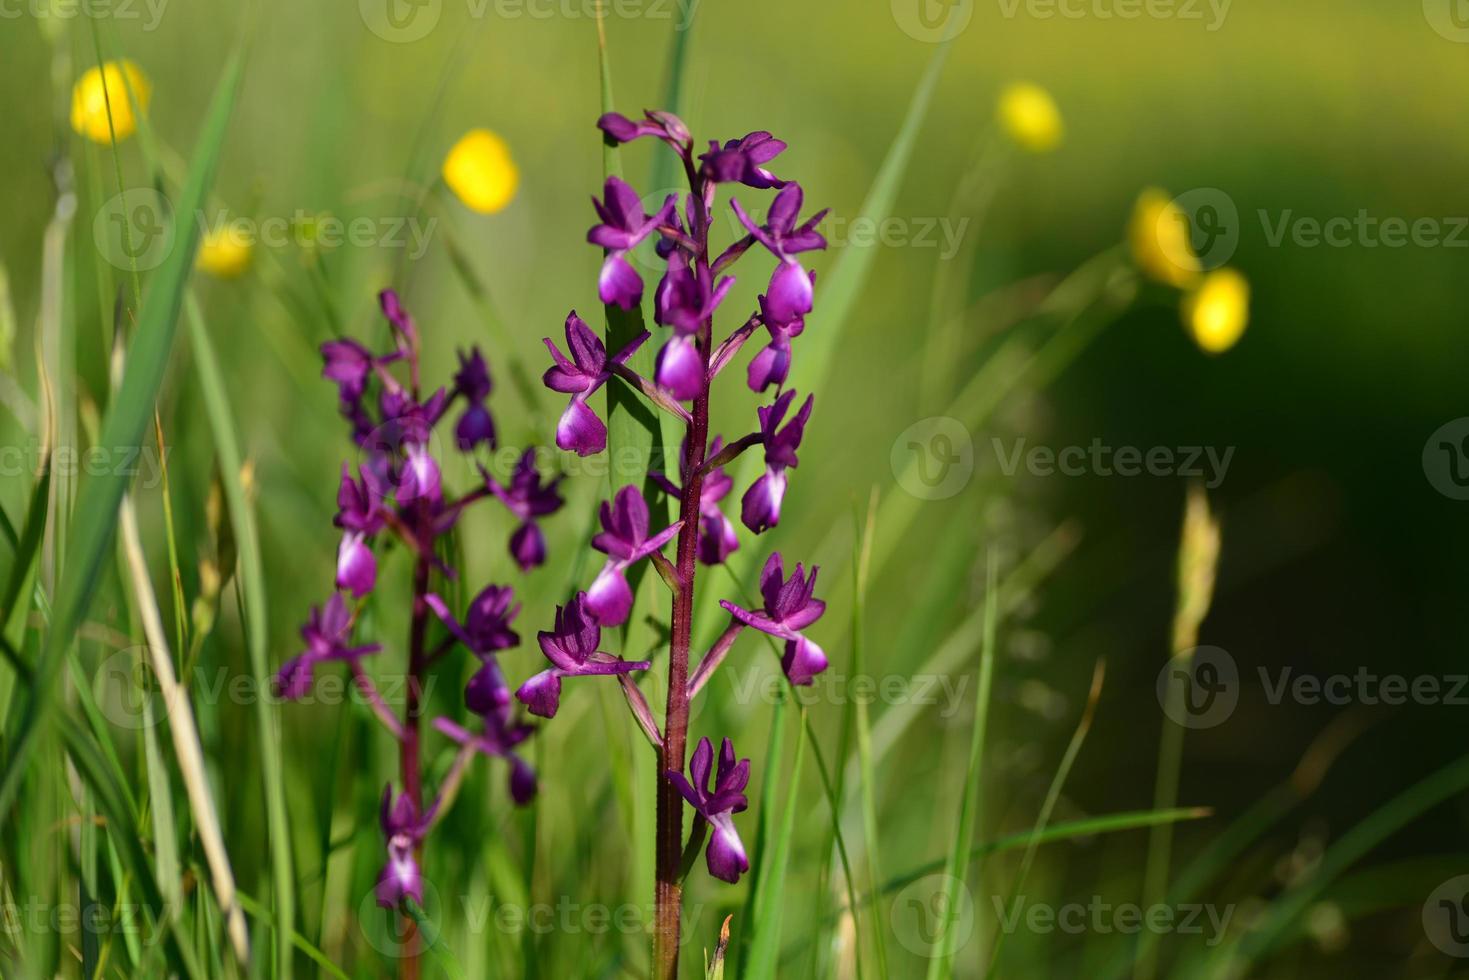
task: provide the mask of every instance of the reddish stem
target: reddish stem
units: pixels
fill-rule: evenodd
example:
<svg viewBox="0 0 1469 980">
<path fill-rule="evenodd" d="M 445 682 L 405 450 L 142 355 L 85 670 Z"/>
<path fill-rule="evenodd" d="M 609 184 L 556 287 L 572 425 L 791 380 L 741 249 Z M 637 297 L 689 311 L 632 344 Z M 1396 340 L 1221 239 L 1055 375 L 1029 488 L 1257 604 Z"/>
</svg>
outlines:
<svg viewBox="0 0 1469 980">
<path fill-rule="evenodd" d="M 426 665 L 425 641 L 430 610 L 425 598 L 429 591 L 430 561 L 420 553 L 415 565 L 413 601 L 409 643 L 409 674 L 400 753 L 402 782 L 417 814 L 423 815 L 423 796 L 420 751 L 420 736 L 422 673 Z M 411 917 L 404 917 L 405 955 L 401 965 L 400 976 L 404 980 L 419 980 L 421 952 L 416 923 Z M 422 841 L 416 847 L 415 858 L 421 868 L 424 860 Z"/>
<path fill-rule="evenodd" d="M 704 366 L 704 380 L 686 427 L 684 472 L 689 474 L 681 493 L 679 516 L 683 523 L 678 535 L 675 566 L 679 587 L 672 599 L 670 654 L 663 740 L 657 781 L 654 956 L 653 980 L 677 980 L 681 925 L 683 797 L 665 774 L 685 770 L 689 699 L 687 690 L 695 588 L 696 559 L 704 460 L 708 441 L 709 366 L 711 354 L 711 324 L 707 319 L 701 326 L 696 343 Z M 699 248 L 695 257 L 700 277 L 709 277 L 708 228 L 701 183 L 693 170 L 691 156 L 683 156 L 692 191 L 700 202 L 696 209 L 697 225 L 691 230 Z"/>
</svg>

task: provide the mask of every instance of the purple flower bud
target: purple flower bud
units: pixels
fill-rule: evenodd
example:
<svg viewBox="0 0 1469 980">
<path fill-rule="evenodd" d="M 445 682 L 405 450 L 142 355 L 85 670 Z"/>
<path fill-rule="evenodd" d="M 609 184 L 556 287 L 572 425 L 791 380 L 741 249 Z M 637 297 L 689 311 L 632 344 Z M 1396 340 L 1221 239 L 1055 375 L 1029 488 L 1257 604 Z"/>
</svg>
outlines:
<svg viewBox="0 0 1469 980">
<path fill-rule="evenodd" d="M 364 535 L 360 532 L 347 531 L 344 535 L 339 546 L 336 581 L 337 588 L 348 592 L 359 599 L 371 592 L 375 586 L 377 573 L 376 559 L 370 547 L 366 544 Z"/>
<path fill-rule="evenodd" d="M 414 321 L 403 306 L 397 293 L 391 289 L 385 289 L 379 295 L 380 305 L 383 313 L 400 339 L 400 346 L 411 348 L 417 343 L 417 333 Z"/>
<path fill-rule="evenodd" d="M 690 401 L 702 394 L 705 374 L 703 362 L 694 342 L 687 337 L 676 334 L 668 340 L 660 351 L 656 363 L 656 381 L 680 401 Z"/>
</svg>

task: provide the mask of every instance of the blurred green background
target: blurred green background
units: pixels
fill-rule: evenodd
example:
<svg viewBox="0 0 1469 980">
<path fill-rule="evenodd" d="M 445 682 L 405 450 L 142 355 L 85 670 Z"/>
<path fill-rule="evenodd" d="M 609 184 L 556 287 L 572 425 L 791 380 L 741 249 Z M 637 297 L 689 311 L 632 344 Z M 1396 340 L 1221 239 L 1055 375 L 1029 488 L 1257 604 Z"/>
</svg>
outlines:
<svg viewBox="0 0 1469 980">
<path fill-rule="evenodd" d="M 1331 764 L 1318 790 L 1273 824 L 1202 896 L 1238 909 L 1235 926 L 1313 873 L 1322 852 L 1371 811 L 1462 753 L 1464 705 L 1270 704 L 1256 669 L 1444 676 L 1464 672 L 1465 504 L 1435 490 L 1421 458 L 1431 433 L 1464 413 L 1463 271 L 1469 232 L 1436 247 L 1271 243 L 1282 218 L 1435 218 L 1449 234 L 1469 210 L 1461 170 L 1469 145 L 1458 109 L 1469 47 L 1438 31 L 1437 5 L 1242 1 L 1125 19 L 1109 0 L 1053 8 L 999 0 L 950 8 L 968 23 L 954 41 L 892 211 L 898 236 L 879 244 L 832 357 L 779 530 L 756 544 L 821 565 L 830 610 L 818 634 L 837 667 L 850 662 L 853 527 L 871 495 L 902 495 L 893 446 L 920 419 L 948 415 L 952 397 L 1017 336 L 984 298 L 1016 280 L 1046 285 L 1120 242 L 1139 190 L 1211 188 L 1238 212 L 1231 264 L 1252 283 L 1251 325 L 1234 350 L 1208 357 L 1180 329 L 1174 292 L 1150 285 L 1046 386 L 1018 382 L 971 438 L 976 472 L 961 494 L 925 502 L 872 576 L 862 635 L 870 674 L 911 675 L 980 604 L 987 551 L 1009 569 L 1061 537 L 1064 555 L 1002 623 L 980 839 L 1030 828 L 1083 705 L 1095 661 L 1108 662 L 1096 723 L 1056 809 L 1056 820 L 1150 807 L 1161 718 L 1153 685 L 1168 652 L 1183 478 L 1005 475 L 994 444 L 1232 447 L 1229 471 L 1209 495 L 1224 524 L 1218 590 L 1200 640 L 1231 652 L 1242 673 L 1239 708 L 1224 725 L 1188 733 L 1179 801 L 1215 812 L 1177 829 L 1175 866 L 1201 851 L 1292 772 L 1325 731 Z M 427 197 L 428 251 L 411 263 L 394 246 L 269 249 L 240 280 L 198 282 L 250 459 L 267 565 L 274 661 L 293 653 L 296 627 L 332 584 L 335 476 L 349 449 L 313 347 L 338 332 L 381 338 L 375 291 L 398 284 L 424 331 L 431 369 L 447 373 L 456 347 L 480 342 L 499 383 L 493 406 L 510 445 L 549 441 L 551 420 L 523 415 L 503 365 L 517 357 L 537 374 L 569 308 L 593 320 L 598 253 L 584 241 L 602 168 L 596 35 L 589 4 L 436 3 L 432 30 L 402 44 L 369 30 L 366 4 L 172 2 L 111 23 L 112 43 L 153 81 L 151 121 L 161 143 L 188 154 L 221 64 L 246 20 L 256 31 L 215 188 L 218 202 L 239 217 L 406 217 L 450 145 L 472 126 L 501 133 L 522 172 L 516 200 L 497 215 L 473 215 L 440 188 Z M 840 223 L 856 217 L 937 46 L 905 0 L 805 4 L 703 0 L 693 23 L 681 112 L 699 140 L 768 129 L 791 143 L 778 168 Z M 71 83 L 94 59 L 88 21 L 18 5 L 1 22 L 0 250 L 18 320 L 13 375 L 32 399 L 43 234 L 55 201 L 50 163 L 69 155 L 80 195 L 66 284 L 85 391 L 103 392 L 110 307 L 90 226 L 114 181 L 109 151 L 80 142 L 66 125 Z M 1453 965 L 1424 935 L 1423 902 L 1441 882 L 1468 871 L 1462 794 L 1382 841 L 1302 912 L 1297 940 L 1248 976 L 1447 977 Z M 282 710 L 299 873 L 319 866 L 317 824 L 359 841 L 334 885 L 303 884 L 303 922 L 328 953 L 379 970 L 345 918 L 379 855 L 374 800 L 393 763 L 365 715 L 288 706 Z M 646 753 L 601 693 L 568 684 L 569 711 L 540 740 L 539 894 L 554 896 L 582 881 L 598 901 L 646 901 L 645 846 L 620 843 L 646 828 L 611 794 L 598 743 Z M 878 766 L 874 788 L 884 880 L 947 855 L 964 778 L 974 687 L 955 713 L 926 708 Z M 1138 900 L 1147 831 L 1043 849 L 1026 891 L 1035 901 Z M 261 807 L 254 772 L 248 714 L 227 704 L 205 722 L 206 752 L 220 771 L 230 849 L 245 890 L 265 894 Z M 616 105 L 629 115 L 661 102 L 670 36 L 688 15 L 671 0 L 612 8 L 607 23 Z M 177 366 L 165 387 L 176 513 L 185 541 L 203 536 L 213 452 L 188 373 Z M 1049 155 L 995 149 L 994 100 L 1015 79 L 1048 88 L 1065 118 L 1065 142 Z M 1006 937 L 1000 976 L 1090 976 L 1117 951 L 1116 936 L 1019 934 Z M 841 888 L 820 882 L 827 817 L 807 759 L 812 825 L 800 825 L 787 892 L 786 943 L 797 945 Z M 568 509 L 552 520 L 552 563 L 531 577 L 521 635 L 548 623 L 603 477 L 572 476 Z M 513 864 L 525 850 L 493 767 L 460 800 L 440 859 L 476 867 L 480 835 L 506 835 Z M 986 863 L 970 884 L 978 926 L 953 975 L 979 976 L 1014 869 L 1013 856 Z M 741 702 L 721 678 L 694 734 L 732 733 L 760 761 L 771 705 Z M 464 536 L 471 584 L 507 578 L 503 518 L 479 519 Z M 703 878 L 691 890 L 699 946 L 744 893 Z M 582 976 L 584 936 L 540 937 L 544 976 Z M 923 975 L 896 900 L 886 907 L 892 976 Z M 953 351 L 929 351 L 943 288 L 966 310 Z M 493 334 L 450 259 L 457 249 L 488 287 L 502 330 Z M 808 714 L 832 761 L 846 706 L 817 696 Z M 731 433 L 753 416 L 754 396 L 729 381 L 715 427 Z M 244 656 L 234 624 L 212 638 L 203 663 L 238 669 Z M 157 487 L 142 495 L 146 538 L 163 581 Z M 979 158 L 988 206 L 956 208 L 956 194 Z M 647 193 L 652 147 L 624 151 L 625 175 Z M 317 749 L 345 751 L 336 790 L 318 785 Z M 22 514 L 31 481 L 7 472 L 0 504 Z M 1207 975 L 1179 937 L 1166 964 L 1177 975 Z M 129 187 L 147 178 L 135 141 L 118 154 Z M 913 238 L 964 221 L 956 250 Z M 744 310 L 764 273 L 748 270 L 728 303 Z M 813 262 L 823 275 L 852 247 L 828 224 L 835 248 Z M 854 799 L 843 824 L 858 854 L 866 837 Z M 507 662 L 517 678 L 540 666 L 531 643 Z M 6 443 L 27 440 L 12 413 L 0 411 Z M 825 330 L 819 281 L 809 333 Z M 185 558 L 184 595 L 198 591 L 197 567 Z M 400 612 L 382 610 L 385 635 L 399 635 Z M 115 622 L 117 602 L 99 601 L 93 616 Z M 780 975 L 808 975 L 804 949 Z M 764 664 L 750 639 L 736 656 Z M 828 967 L 852 975 L 839 950 Z"/>
</svg>

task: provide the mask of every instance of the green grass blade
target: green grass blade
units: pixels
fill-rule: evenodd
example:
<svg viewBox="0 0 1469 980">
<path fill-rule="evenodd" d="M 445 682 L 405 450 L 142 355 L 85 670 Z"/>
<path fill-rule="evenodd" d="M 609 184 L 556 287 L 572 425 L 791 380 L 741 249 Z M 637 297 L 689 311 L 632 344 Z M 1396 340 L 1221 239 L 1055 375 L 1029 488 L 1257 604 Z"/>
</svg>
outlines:
<svg viewBox="0 0 1469 980">
<path fill-rule="evenodd" d="M 15 558 L 3 595 L 0 599 L 0 632 L 4 632 L 4 627 L 13 617 L 16 604 L 31 573 L 45 530 L 50 497 L 51 466 L 43 464 L 41 477 L 33 489 L 24 527 L 19 537 Z"/>
<path fill-rule="evenodd" d="M 782 901 L 797 813 L 801 799 L 799 785 L 806 744 L 807 719 L 804 707 L 799 714 L 800 733 L 793 767 L 787 786 L 786 805 L 760 887 L 762 892 L 756 904 L 752 928 L 754 933 L 749 960 L 743 973 L 747 980 L 764 980 L 775 977 L 780 944 L 781 927 L 787 911 Z"/>
<path fill-rule="evenodd" d="M 333 963 L 322 951 L 293 929 L 289 931 L 291 943 L 318 966 L 323 974 L 340 980 L 352 980 L 352 978 Z M 242 909 L 255 919 L 273 928 L 277 928 L 277 922 L 264 905 L 242 892 L 237 892 L 236 897 Z"/>
<path fill-rule="evenodd" d="M 875 799 L 877 775 L 873 760 L 870 711 L 865 699 L 852 698 L 856 734 L 862 819 L 868 879 L 874 885 L 881 880 L 880 840 Z M 853 569 L 852 676 L 865 676 L 865 614 L 870 567 L 871 544 L 876 516 L 877 495 L 874 491 L 870 499 L 866 521 L 856 527 L 854 550 L 856 554 Z M 879 977 L 886 979 L 888 975 L 887 952 L 879 893 L 873 888 L 868 916 Z M 834 815 L 834 823 L 840 825 L 842 813 L 839 809 Z M 861 961 L 860 951 L 856 961 Z"/>
<path fill-rule="evenodd" d="M 151 700 L 144 700 L 143 728 L 144 754 L 147 773 L 148 797 L 154 840 L 156 876 L 166 904 L 174 910 L 182 907 L 181 869 L 177 841 L 177 834 L 170 783 L 167 770 L 158 743 L 156 727 L 157 720 Z"/>
<path fill-rule="evenodd" d="M 173 251 L 159 269 L 144 300 L 121 387 L 109 405 L 98 444 L 106 446 L 140 446 L 169 357 L 183 295 L 193 263 L 199 232 L 194 216 L 202 206 L 216 166 L 241 73 L 239 55 L 231 57 L 220 80 L 202 132 L 189 178 L 180 196 L 175 213 Z M 120 473 L 103 473 L 89 479 L 82 487 L 53 621 L 35 670 L 36 682 L 13 739 L 0 786 L 0 813 L 10 810 L 36 743 L 52 712 L 65 651 L 70 646 L 97 589 L 128 478 Z"/>
<path fill-rule="evenodd" d="M 1327 849 L 1317 869 L 1300 884 L 1288 890 L 1275 902 L 1243 940 L 1230 966 L 1236 976 L 1248 976 L 1255 961 L 1271 952 L 1290 927 L 1316 900 L 1321 894 L 1353 865 L 1389 837 L 1431 808 L 1469 789 L 1469 755 L 1442 768 L 1392 799 L 1354 826 Z"/>
<path fill-rule="evenodd" d="M 981 805 L 982 766 L 993 677 L 998 611 L 998 578 L 995 552 L 991 551 L 988 560 L 982 641 L 975 711 L 966 776 L 958 822 L 958 828 L 947 866 L 947 909 L 958 908 L 960 890 L 967 887 L 970 845 Z M 943 916 L 935 954 L 929 965 L 928 980 L 940 980 L 953 974 L 953 916 Z"/>
<path fill-rule="evenodd" d="M 1009 895 L 1008 907 L 1012 907 L 1017 897 L 1021 894 L 1039 846 L 1039 838 L 1048 825 L 1055 806 L 1090 730 L 1100 696 L 1105 673 L 1104 661 L 1098 661 L 1087 701 L 1082 715 L 1049 787 L 1030 840 L 1027 845 Z M 990 953 L 989 964 L 985 974 L 987 978 L 995 976 L 1006 931 L 1002 929 L 996 936 L 994 946 Z"/>
<path fill-rule="evenodd" d="M 263 563 L 254 513 L 241 481 L 242 457 L 230 410 L 230 402 L 214 348 L 196 301 L 190 296 L 187 317 L 190 341 L 219 462 L 220 477 L 236 542 L 244 596 L 245 630 L 251 672 L 258 691 L 270 690 L 271 673 L 267 660 L 268 624 Z M 295 893 L 290 840 L 290 828 L 285 802 L 284 772 L 276 714 L 270 698 L 254 698 L 255 725 L 266 806 L 276 918 L 282 928 L 277 930 L 276 951 L 279 976 L 288 980 L 292 971 L 292 948 L 286 937 L 295 924 Z"/>
</svg>

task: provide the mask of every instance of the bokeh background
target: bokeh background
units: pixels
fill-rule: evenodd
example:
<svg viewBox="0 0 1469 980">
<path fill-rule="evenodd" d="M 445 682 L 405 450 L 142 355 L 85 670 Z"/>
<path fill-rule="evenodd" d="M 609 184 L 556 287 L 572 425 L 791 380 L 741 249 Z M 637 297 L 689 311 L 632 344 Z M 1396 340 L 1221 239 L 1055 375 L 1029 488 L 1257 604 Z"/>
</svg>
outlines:
<svg viewBox="0 0 1469 980">
<path fill-rule="evenodd" d="M 1003 571 L 1037 569 L 1002 618 L 977 842 L 1032 827 L 1084 704 L 1096 661 L 1107 663 L 1094 725 L 1055 808 L 1055 821 L 1150 808 L 1163 718 L 1154 684 L 1168 657 L 1184 477 L 1006 473 L 1001 458 L 1017 446 L 1210 447 L 1233 456 L 1207 493 L 1223 524 L 1217 593 L 1200 637 L 1238 664 L 1238 707 L 1222 725 L 1187 733 L 1179 800 L 1213 812 L 1176 828 L 1175 868 L 1204 852 L 1306 761 L 1312 788 L 1259 831 L 1196 899 L 1233 912 L 1230 941 L 1330 864 L 1325 855 L 1364 818 L 1462 754 L 1466 704 L 1271 703 L 1258 671 L 1448 677 L 1464 673 L 1465 503 L 1447 493 L 1429 436 L 1464 415 L 1463 270 L 1469 244 L 1459 104 L 1469 45 L 1449 3 L 1179 3 L 1133 9 L 1119 0 L 805 3 L 702 1 L 692 19 L 680 112 L 700 140 L 767 128 L 791 143 L 778 168 L 832 212 L 823 275 L 854 248 L 871 251 L 857 301 L 839 325 L 813 314 L 807 331 L 839 330 L 774 547 L 823 566 L 824 642 L 837 670 L 851 664 L 854 539 L 874 494 L 914 517 L 880 548 L 860 616 L 866 671 L 879 678 L 917 675 L 983 604 L 986 555 Z M 370 4 L 160 2 L 106 22 L 104 37 L 153 81 L 150 119 L 160 143 L 187 157 L 219 70 L 239 31 L 255 30 L 213 197 L 233 216 L 301 222 L 313 214 L 429 222 L 421 256 L 390 244 L 258 248 L 247 274 L 194 287 L 225 367 L 260 518 L 275 661 L 294 652 L 296 626 L 332 586 L 335 474 L 350 452 L 313 348 L 338 332 L 381 338 L 375 291 L 399 285 L 427 336 L 430 365 L 447 372 L 457 346 L 484 345 L 499 384 L 493 404 L 509 445 L 548 442 L 553 415 L 523 412 L 504 367 L 517 358 L 536 373 L 569 308 L 598 314 L 588 198 L 602 179 L 596 28 L 589 3 L 431 2 L 408 32 L 383 31 Z M 110 150 L 81 142 L 66 124 L 72 82 L 95 58 L 90 21 L 39 1 L 1 8 L 0 252 L 16 317 L 6 384 L 34 398 L 43 234 L 56 200 L 52 165 L 69 159 L 80 195 L 65 275 L 83 395 L 105 391 L 110 281 L 91 224 L 115 186 Z M 571 708 L 537 743 L 544 793 L 532 819 L 509 812 L 498 768 L 472 778 L 438 856 L 448 878 L 500 896 L 532 851 L 540 863 L 526 885 L 533 900 L 646 901 L 651 817 L 615 794 L 606 756 L 647 754 L 614 700 L 568 686 Z M 1457 965 L 1424 927 L 1430 893 L 1469 869 L 1461 792 L 1385 833 L 1300 908 L 1282 945 L 1244 970 L 1250 976 L 1448 977 Z M 383 976 L 392 963 L 353 922 L 381 853 L 374 802 L 394 763 L 363 710 L 281 708 L 305 934 L 352 975 Z M 889 976 L 923 976 L 929 961 L 906 902 L 932 900 L 932 874 L 954 840 L 973 718 L 977 642 L 941 673 L 965 688 L 959 704 L 922 706 L 875 766 L 871 827 L 853 785 L 841 809 L 861 889 L 919 870 L 881 904 Z M 1251 282 L 1251 324 L 1232 350 L 1209 356 L 1181 328 L 1176 291 L 1137 280 L 1120 249 L 1135 199 L 1149 185 L 1207 203 L 1236 233 L 1225 259 Z M 795 792 L 804 794 L 786 889 L 785 976 L 853 975 L 853 945 L 829 840 L 831 817 L 809 761 Z M 529 939 L 466 926 L 448 902 L 445 927 L 473 975 L 636 975 L 641 937 L 554 932 Z M 1147 830 L 1043 846 L 1024 893 L 1034 903 L 1141 902 Z M 200 710 L 242 888 L 265 896 L 264 827 L 248 710 L 226 703 Z M 187 598 L 201 587 L 188 542 L 205 539 L 214 455 L 181 341 L 162 399 Z M 1043 380 L 1011 369 L 1056 328 L 1033 308 L 1057 281 L 1104 252 L 1116 257 L 1127 298 L 1090 341 Z M 675 0 L 628 1 L 606 18 L 615 104 L 629 114 L 661 102 L 671 37 L 692 15 Z M 504 137 L 522 174 L 514 201 L 497 215 L 477 216 L 431 182 L 449 145 L 472 126 Z M 891 239 L 864 246 L 848 233 L 940 45 L 924 16 L 958 24 L 891 211 Z M 1021 930 L 1005 937 L 998 976 L 1094 976 L 1129 948 L 1115 933 Z M 576 471 L 552 531 L 552 563 L 527 583 L 522 634 L 548 623 L 605 475 Z M 973 451 L 958 493 L 927 500 L 900 476 L 911 427 L 950 417 Z M 773 706 L 734 687 L 770 659 L 745 639 L 739 675 L 715 685 L 693 731 L 734 734 L 742 752 L 764 760 Z M 1018 864 L 1013 853 L 978 864 L 967 885 L 970 927 L 952 975 L 982 976 Z M 1016 79 L 1046 87 L 1065 119 L 1062 145 L 1039 155 L 1008 145 L 994 124 L 997 94 Z M 1440 243 L 1393 246 L 1353 229 L 1343 244 L 1304 244 L 1276 227 L 1357 215 L 1435 223 Z M 1164 936 L 1161 975 L 1232 975 L 1201 936 Z M 690 966 L 745 892 L 699 879 Z M 465 533 L 470 582 L 507 577 L 501 518 Z M 807 716 L 834 767 L 849 700 L 819 688 Z M 243 671 L 240 629 L 228 602 L 200 668 Z M 139 494 L 157 583 L 167 574 L 158 488 Z M 994 381 L 995 406 L 979 420 L 954 416 L 954 397 L 977 376 Z M 716 425 L 731 432 L 753 415 L 754 397 L 731 383 Z M 6 471 L 0 505 L 23 515 L 31 475 Z M 624 151 L 625 175 L 647 193 L 652 147 Z M 135 142 L 116 156 L 129 187 L 147 179 Z M 0 422 L 7 444 L 29 445 L 12 399 Z M 93 618 L 118 624 L 126 605 L 105 590 Z M 456 254 L 488 289 L 489 308 L 469 294 Z M 728 302 L 743 310 L 760 275 L 749 273 Z M 511 671 L 538 669 L 535 649 L 522 647 Z M 880 843 L 880 869 L 864 867 L 871 829 Z M 400 613 L 382 609 L 384 635 L 399 635 Z M 105 663 L 104 644 L 86 644 L 87 663 Z M 877 953 L 855 939 L 872 977 Z"/>
</svg>

